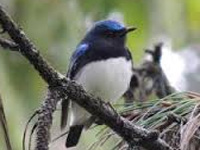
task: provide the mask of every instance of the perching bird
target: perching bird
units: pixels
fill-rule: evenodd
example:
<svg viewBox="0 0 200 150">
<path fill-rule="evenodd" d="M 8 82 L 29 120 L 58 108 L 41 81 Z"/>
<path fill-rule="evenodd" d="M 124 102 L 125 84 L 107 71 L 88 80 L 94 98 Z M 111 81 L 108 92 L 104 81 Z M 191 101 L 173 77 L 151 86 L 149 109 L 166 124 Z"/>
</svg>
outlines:
<svg viewBox="0 0 200 150">
<path fill-rule="evenodd" d="M 112 20 L 98 21 L 86 35 L 77 47 L 71 58 L 68 72 L 67 77 L 75 81 L 81 85 L 87 92 L 104 100 L 108 102 L 114 101 L 120 98 L 126 91 L 129 87 L 131 79 L 133 73 L 132 68 L 133 67 L 131 54 L 125 45 L 126 41 L 126 37 L 127 33 L 136 29 L 135 27 L 127 28 L 117 22 Z M 82 131 L 84 127 L 86 128 L 92 124 L 91 115 L 77 104 L 72 102 L 71 106 L 73 118 L 72 123 L 71 121 L 69 132 L 66 143 L 66 147 L 70 147 L 75 146 L 78 142 Z M 65 127 L 67 123 L 67 113 L 69 105 L 69 101 L 65 100 L 62 103 L 61 129 Z"/>
</svg>

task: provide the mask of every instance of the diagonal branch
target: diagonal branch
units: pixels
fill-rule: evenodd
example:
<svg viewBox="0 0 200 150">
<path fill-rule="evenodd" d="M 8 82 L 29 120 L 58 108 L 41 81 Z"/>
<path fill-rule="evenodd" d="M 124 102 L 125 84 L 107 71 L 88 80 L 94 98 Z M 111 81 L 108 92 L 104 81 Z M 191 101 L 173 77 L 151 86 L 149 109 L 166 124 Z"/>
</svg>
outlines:
<svg viewBox="0 0 200 150">
<path fill-rule="evenodd" d="M 168 150 L 172 149 L 165 142 L 159 138 L 157 133 L 148 131 L 145 129 L 137 126 L 128 121 L 123 118 L 117 113 L 102 101 L 98 98 L 95 98 L 84 91 L 82 87 L 74 82 L 69 80 L 63 76 L 49 65 L 43 58 L 39 53 L 39 52 L 30 40 L 25 36 L 24 32 L 17 27 L 17 26 L 0 6 L 0 23 L 2 27 L 9 35 L 13 41 L 19 45 L 20 53 L 26 57 L 39 73 L 42 78 L 46 81 L 49 86 L 54 92 L 53 96 L 59 97 L 64 99 L 67 96 L 74 101 L 84 108 L 93 115 L 98 116 L 101 121 L 103 122 L 113 130 L 127 142 L 131 145 L 136 145 L 141 146 L 148 150 Z M 37 142 L 36 146 L 36 150 L 48 150 L 49 130 L 51 126 L 52 122 L 52 114 L 55 110 L 56 105 L 59 100 L 52 98 L 47 98 L 42 106 L 38 121 L 39 122 L 43 119 L 42 123 L 38 123 L 37 134 L 37 138 L 41 140 Z M 46 144 L 41 144 L 42 140 Z M 42 128 L 45 130 L 38 130 Z M 44 131 L 42 133 L 39 131 Z"/>
<path fill-rule="evenodd" d="M 18 44 L 20 51 L 21 54 L 25 56 L 40 74 L 43 79 L 48 83 L 51 85 L 58 85 L 58 84 L 57 80 L 61 79 L 61 74 L 57 72 L 49 65 L 47 63 L 41 56 L 39 53 L 39 52 L 30 40 L 26 37 L 24 32 L 17 27 L 17 26 L 11 18 L 6 14 L 1 5 L 0 6 L 0 24 L 1 24 L 4 31 L 8 33 L 11 39 L 17 44 Z"/>
</svg>

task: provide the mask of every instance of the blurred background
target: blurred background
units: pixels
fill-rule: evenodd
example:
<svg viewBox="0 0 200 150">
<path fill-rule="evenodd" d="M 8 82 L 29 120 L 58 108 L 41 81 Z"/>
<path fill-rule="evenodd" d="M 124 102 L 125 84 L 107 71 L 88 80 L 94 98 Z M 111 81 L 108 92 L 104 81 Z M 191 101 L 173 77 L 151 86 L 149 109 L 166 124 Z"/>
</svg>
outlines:
<svg viewBox="0 0 200 150">
<path fill-rule="evenodd" d="M 70 56 L 78 43 L 82 38 L 86 32 L 91 26 L 96 21 L 109 18 L 117 20 L 128 26 L 133 25 L 139 29 L 128 36 L 128 44 L 133 56 L 136 67 L 142 60 L 145 48 L 150 48 L 155 44 L 159 42 L 164 42 L 163 55 L 161 62 L 163 68 L 172 86 L 180 91 L 184 91 L 188 90 L 193 91 L 200 92 L 200 42 L 200 1 L 198 0 L 115 0 L 62 0 L 0 0 L 0 4 L 4 7 L 25 32 L 49 62 L 58 70 L 64 74 L 66 72 Z M 25 123 L 33 112 L 41 105 L 42 101 L 45 97 L 47 86 L 23 56 L 15 52 L 4 51 L 0 50 L 0 93 L 3 99 L 6 114 L 11 138 L 14 150 L 21 150 L 21 141 Z M 95 135 L 90 130 L 82 139 L 78 149 L 87 149 L 88 145 L 95 141 Z M 50 145 L 51 149 L 64 149 L 65 137 L 60 140 Z M 54 137 L 60 133 L 59 128 L 59 109 L 55 116 L 58 121 L 54 124 L 53 131 L 55 134 L 51 135 Z M 5 148 L 1 130 L 0 131 L 0 150 L 4 150 Z M 102 149 L 108 149 L 109 145 L 105 145 Z"/>
</svg>

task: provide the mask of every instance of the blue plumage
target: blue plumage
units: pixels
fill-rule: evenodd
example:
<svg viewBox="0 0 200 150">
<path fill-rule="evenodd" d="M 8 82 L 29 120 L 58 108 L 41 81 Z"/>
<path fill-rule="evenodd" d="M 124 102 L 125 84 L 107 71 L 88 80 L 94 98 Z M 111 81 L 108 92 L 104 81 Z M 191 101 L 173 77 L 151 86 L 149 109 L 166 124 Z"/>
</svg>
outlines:
<svg viewBox="0 0 200 150">
<path fill-rule="evenodd" d="M 85 43 L 81 43 L 83 44 L 79 44 L 72 56 L 70 62 L 69 71 L 68 71 L 67 75 L 70 79 L 74 79 L 73 78 L 75 75 L 78 70 L 79 72 L 79 70 L 82 64 L 83 66 L 84 64 L 84 62 L 79 60 L 83 60 L 80 58 L 85 58 L 83 57 L 88 55 L 86 54 L 89 50 L 89 44 Z"/>
<path fill-rule="evenodd" d="M 118 99 L 125 93 L 129 86 L 132 74 L 132 60 L 131 55 L 129 51 L 125 45 L 126 38 L 126 34 L 131 31 L 135 30 L 135 28 L 127 28 L 121 24 L 115 21 L 111 20 L 106 20 L 97 22 L 86 35 L 77 47 L 71 58 L 67 76 L 71 79 L 82 85 L 83 88 L 88 92 L 107 101 L 113 101 Z M 75 103 L 73 101 L 71 106 L 72 112 L 74 118 L 70 128 L 66 143 L 67 147 L 75 146 L 78 142 L 83 128 L 90 126 L 94 121 L 92 116 L 79 106 Z M 69 101 L 66 100 L 62 101 L 62 106 L 61 127 L 63 128 L 67 123 L 67 110 L 69 105 Z"/>
<path fill-rule="evenodd" d="M 111 20 L 107 20 L 105 21 L 100 21 L 96 23 L 96 26 L 104 26 L 104 28 L 106 28 L 112 31 L 119 31 L 125 29 L 125 28 L 126 27 L 121 24 L 115 21 Z"/>
<path fill-rule="evenodd" d="M 85 54 L 87 50 L 90 50 L 88 49 L 89 45 L 85 43 L 82 44 L 80 44 L 77 48 L 75 52 L 72 57 L 72 62 L 75 58 L 76 59 Z"/>
</svg>

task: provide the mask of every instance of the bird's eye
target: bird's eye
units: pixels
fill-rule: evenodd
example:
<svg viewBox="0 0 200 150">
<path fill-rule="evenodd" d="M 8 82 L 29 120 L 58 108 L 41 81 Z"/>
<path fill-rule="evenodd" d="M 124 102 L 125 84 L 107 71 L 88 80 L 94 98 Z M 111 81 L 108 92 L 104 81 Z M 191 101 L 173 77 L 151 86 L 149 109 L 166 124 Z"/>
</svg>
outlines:
<svg viewBox="0 0 200 150">
<path fill-rule="evenodd" d="M 107 31 L 107 35 L 110 37 L 114 37 L 115 35 L 116 34 L 112 31 Z"/>
</svg>

